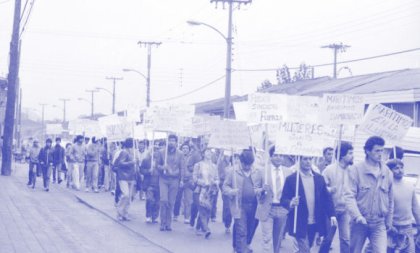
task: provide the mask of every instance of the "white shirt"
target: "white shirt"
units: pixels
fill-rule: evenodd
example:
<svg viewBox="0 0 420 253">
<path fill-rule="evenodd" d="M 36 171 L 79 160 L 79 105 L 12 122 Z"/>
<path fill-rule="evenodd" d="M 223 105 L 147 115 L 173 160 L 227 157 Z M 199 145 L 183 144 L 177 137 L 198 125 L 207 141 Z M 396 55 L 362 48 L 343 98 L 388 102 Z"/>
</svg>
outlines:
<svg viewBox="0 0 420 253">
<path fill-rule="evenodd" d="M 271 164 L 272 171 L 271 176 L 273 188 L 273 203 L 277 204 L 280 203 L 280 192 L 281 192 L 285 181 L 284 174 L 282 167 L 283 166 L 278 166 L 280 167 L 276 168 L 272 165 Z M 276 171 L 278 171 L 278 178 L 281 180 L 277 181 L 276 175 Z"/>
</svg>

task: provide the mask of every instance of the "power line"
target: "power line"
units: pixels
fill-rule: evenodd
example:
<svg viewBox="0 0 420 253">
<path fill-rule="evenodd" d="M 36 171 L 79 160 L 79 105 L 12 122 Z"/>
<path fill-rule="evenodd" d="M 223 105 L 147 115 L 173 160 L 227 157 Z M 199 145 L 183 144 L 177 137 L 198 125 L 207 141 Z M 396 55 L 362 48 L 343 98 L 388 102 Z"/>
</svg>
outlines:
<svg viewBox="0 0 420 253">
<path fill-rule="evenodd" d="M 183 94 L 176 96 L 164 99 L 158 100 L 154 100 L 151 102 L 164 102 L 169 101 L 183 97 L 184 97 L 191 94 L 201 90 L 216 83 L 217 82 L 225 78 L 226 75 L 223 75 L 216 79 L 195 89 Z"/>
<path fill-rule="evenodd" d="M 22 29 L 20 33 L 20 35 L 21 37 L 24 32 L 27 24 L 31 15 L 32 10 L 35 2 L 35 0 L 32 0 L 31 4 L 30 2 L 30 7 L 28 13 L 28 14 L 24 23 L 22 27 Z"/>
<path fill-rule="evenodd" d="M 379 58 L 396 55 L 406 53 L 412 52 L 420 50 L 420 48 L 415 48 L 411 49 L 384 54 L 373 56 L 361 58 L 350 60 L 338 62 L 336 63 L 339 64 L 350 63 L 355 62 L 369 60 Z M 266 68 L 264 69 L 234 69 L 235 71 L 246 72 L 258 72 L 271 71 L 275 71 L 279 69 L 280 68 Z M 321 67 L 334 65 L 334 63 L 323 63 L 325 64 L 310 65 L 313 67 Z M 291 67 L 293 68 L 288 68 L 291 69 L 299 69 L 299 67 Z"/>
</svg>

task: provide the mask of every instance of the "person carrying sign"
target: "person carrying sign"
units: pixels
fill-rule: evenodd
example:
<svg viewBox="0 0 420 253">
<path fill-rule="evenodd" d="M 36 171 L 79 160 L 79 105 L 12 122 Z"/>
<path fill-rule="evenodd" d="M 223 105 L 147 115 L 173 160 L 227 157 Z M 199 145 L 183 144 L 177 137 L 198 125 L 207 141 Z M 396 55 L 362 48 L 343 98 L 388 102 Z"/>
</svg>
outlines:
<svg viewBox="0 0 420 253">
<path fill-rule="evenodd" d="M 253 168 L 254 158 L 253 151 L 250 149 L 247 150 L 243 150 L 240 156 L 240 164 L 229 171 L 223 185 L 223 193 L 230 198 L 230 207 L 232 215 L 234 219 L 233 238 L 233 246 L 236 253 L 250 253 L 253 251 L 250 248 L 251 243 L 258 225 L 258 221 L 255 216 L 257 205 L 257 197 L 254 188 L 255 188 L 254 183 L 260 181 L 261 173 L 258 173 L 258 169 Z"/>
<path fill-rule="evenodd" d="M 269 154 L 271 163 L 268 168 L 268 172 L 264 174 L 268 177 L 266 178 L 262 175 L 258 177 L 259 181 L 254 182 L 258 201 L 258 206 L 256 212 L 256 218 L 260 221 L 263 239 L 263 252 L 268 253 L 280 253 L 281 243 L 283 238 L 287 220 L 288 210 L 280 205 L 280 199 L 282 195 L 283 188 L 286 178 L 293 173 L 292 170 L 284 166 L 284 162 L 285 156 L 279 154 L 275 154 L 275 148 L 274 146 L 269 149 Z M 258 171 L 261 175 L 264 172 Z"/>
<path fill-rule="evenodd" d="M 355 253 L 361 252 L 367 238 L 369 238 L 373 253 L 382 253 L 387 251 L 387 230 L 392 230 L 392 220 L 394 208 L 393 183 L 391 172 L 386 165 L 382 165 L 382 159 L 385 142 L 383 138 L 376 136 L 371 136 L 365 143 L 364 149 L 366 156 L 364 161 L 349 168 L 345 182 L 345 193 L 346 207 L 353 222 L 350 224 L 350 252 Z"/>
<path fill-rule="evenodd" d="M 350 143 L 346 142 L 341 142 L 340 148 L 340 152 L 336 151 L 336 155 L 338 163 L 332 164 L 326 167 L 322 174 L 327 184 L 327 188 L 331 195 L 334 203 L 335 209 L 337 215 L 338 229 L 340 241 L 340 253 L 348 253 L 350 249 L 350 227 L 349 229 L 350 222 L 350 218 L 347 211 L 344 196 L 344 180 L 346 171 L 353 163 L 353 147 Z"/>
<path fill-rule="evenodd" d="M 334 204 L 328 191 L 324 178 L 319 174 L 313 171 L 312 166 L 312 157 L 301 156 L 297 165 L 297 171 L 286 178 L 280 202 L 281 206 L 289 210 L 288 221 L 287 225 L 290 235 L 294 237 L 295 241 L 296 252 L 303 253 L 309 253 L 314 241 L 315 235 L 317 232 L 321 235 L 325 235 L 326 231 L 326 216 L 331 220 L 331 226 L 337 226 L 337 221 L 335 215 Z M 297 206 L 297 219 L 296 232 L 294 232 L 294 224 L 295 212 L 293 211 Z M 299 196 L 296 198 L 296 189 L 297 173 L 299 173 L 299 183 L 298 187 Z"/>
<path fill-rule="evenodd" d="M 172 219 L 172 214 L 174 205 L 180 184 L 183 180 L 182 170 L 183 164 L 183 160 L 181 152 L 177 150 L 177 145 L 178 139 L 176 135 L 168 135 L 168 141 L 166 150 L 161 151 L 160 158 L 158 163 L 158 167 L 160 178 L 159 177 L 160 203 L 160 220 L 161 222 L 160 231 L 172 231 L 171 225 Z"/>
</svg>

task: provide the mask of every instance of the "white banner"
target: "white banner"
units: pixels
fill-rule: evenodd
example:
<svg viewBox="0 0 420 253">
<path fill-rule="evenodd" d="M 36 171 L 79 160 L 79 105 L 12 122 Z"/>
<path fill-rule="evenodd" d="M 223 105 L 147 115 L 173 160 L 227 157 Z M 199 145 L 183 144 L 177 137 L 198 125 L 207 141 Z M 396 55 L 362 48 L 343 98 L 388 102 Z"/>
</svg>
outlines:
<svg viewBox="0 0 420 253">
<path fill-rule="evenodd" d="M 260 93 L 254 93 L 248 95 L 248 123 L 272 123 L 279 122 L 284 119 L 287 101 L 287 95 L 280 94 Z"/>
<path fill-rule="evenodd" d="M 247 149 L 251 146 L 249 130 L 246 123 L 241 121 L 223 120 L 217 126 L 213 128 L 210 138 L 208 147 L 219 148 L 229 150 L 234 149 L 232 150 Z"/>
<path fill-rule="evenodd" d="M 413 121 L 410 117 L 407 116 L 389 108 L 381 104 L 377 104 L 375 105 L 370 105 L 364 119 L 362 124 L 360 125 L 360 129 L 365 132 L 371 135 L 376 135 L 381 137 L 385 139 L 387 145 L 391 145 L 393 146 L 398 145 L 412 125 Z"/>
<path fill-rule="evenodd" d="M 321 117 L 324 124 L 336 125 L 340 124 L 347 125 L 357 125 L 361 123 L 363 119 L 364 115 L 364 105 L 365 107 L 363 96 L 359 95 L 345 94 L 323 94 L 323 105 Z"/>
<path fill-rule="evenodd" d="M 168 107 L 153 107 L 149 109 L 147 113 L 146 125 L 151 127 L 154 131 L 162 131 L 173 132 L 175 133 L 184 131 L 185 125 L 189 124 L 189 123 L 195 112 L 195 106 L 191 105 L 173 105 Z"/>
</svg>

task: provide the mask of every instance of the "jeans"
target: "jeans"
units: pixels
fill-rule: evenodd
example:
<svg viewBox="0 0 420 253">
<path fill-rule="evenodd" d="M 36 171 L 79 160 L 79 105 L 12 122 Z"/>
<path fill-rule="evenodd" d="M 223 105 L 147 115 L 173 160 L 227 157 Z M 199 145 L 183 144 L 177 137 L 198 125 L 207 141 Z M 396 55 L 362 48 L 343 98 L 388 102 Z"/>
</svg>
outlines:
<svg viewBox="0 0 420 253">
<path fill-rule="evenodd" d="M 149 186 L 146 190 L 146 218 L 150 218 L 154 221 L 158 218 L 160 205 L 159 203 L 160 201 L 159 186 Z"/>
<path fill-rule="evenodd" d="M 191 207 L 190 220 L 190 224 L 193 228 L 194 225 L 196 225 L 196 219 L 198 215 L 199 201 L 199 193 L 193 192 L 193 199 Z M 199 224 L 199 220 L 197 220 L 197 224 Z"/>
<path fill-rule="evenodd" d="M 79 190 L 82 184 L 84 177 L 84 163 L 78 163 L 78 162 L 73 164 L 73 175 L 72 180 L 73 178 L 73 184 L 76 189 Z"/>
<path fill-rule="evenodd" d="M 347 212 L 337 212 L 338 231 L 339 235 L 340 245 L 340 253 L 349 253 L 350 251 L 350 217 Z"/>
<path fill-rule="evenodd" d="M 119 184 L 121 191 L 122 194 L 120 199 L 117 205 L 117 212 L 120 217 L 127 218 L 128 212 L 129 207 L 131 202 L 131 198 L 135 181 L 131 181 L 119 180 Z"/>
<path fill-rule="evenodd" d="M 53 182 L 60 181 L 61 181 L 61 174 L 62 168 L 62 164 L 58 164 L 54 166 L 53 167 Z"/>
<path fill-rule="evenodd" d="M 257 202 L 256 201 L 252 203 L 242 203 L 241 212 L 241 217 L 234 220 L 233 237 L 233 247 L 237 253 L 249 253 L 248 247 L 251 243 L 258 225 L 258 220 L 254 218 L 257 206 Z"/>
<path fill-rule="evenodd" d="M 176 198 L 174 205 L 174 210 L 173 212 L 175 217 L 179 216 L 181 207 L 181 203 L 183 198 L 184 187 L 179 187 Z"/>
<path fill-rule="evenodd" d="M 90 189 L 97 190 L 98 188 L 98 179 L 99 165 L 97 161 L 88 161 L 86 167 L 86 189 Z"/>
<path fill-rule="evenodd" d="M 363 247 L 367 238 L 369 238 L 370 243 L 373 253 L 382 253 L 387 251 L 387 236 L 386 232 L 385 221 L 383 220 L 378 222 L 370 223 L 366 224 L 368 225 L 351 222 L 350 227 L 350 253 L 358 253 L 362 252 Z"/>
<path fill-rule="evenodd" d="M 30 162 L 29 165 L 29 174 L 28 185 L 32 185 L 34 188 L 36 181 L 37 173 L 39 170 L 39 164 L 37 163 Z"/>
<path fill-rule="evenodd" d="M 72 184 L 73 186 L 73 173 L 74 167 L 73 163 L 68 162 L 67 165 L 67 187 L 71 186 Z"/>
<path fill-rule="evenodd" d="M 105 191 L 107 191 L 111 190 L 111 173 L 112 173 L 109 165 L 103 165 L 104 175 L 103 184 Z"/>
<path fill-rule="evenodd" d="M 184 215 L 184 219 L 186 220 L 190 220 L 191 214 L 191 209 L 193 201 L 193 190 L 188 185 L 184 185 L 183 203 L 184 207 L 183 213 Z"/>
<path fill-rule="evenodd" d="M 295 237 L 294 240 L 294 245 L 293 245 L 295 253 L 309 253 L 314 241 L 316 233 L 316 225 L 314 224 L 310 225 L 308 225 L 308 232 L 306 237 L 304 238 L 299 238 Z"/>
<path fill-rule="evenodd" d="M 218 195 L 218 191 L 216 191 L 216 193 L 213 199 L 212 200 L 211 218 L 212 219 L 216 219 L 217 207 Z"/>
<path fill-rule="evenodd" d="M 208 232 L 210 231 L 208 227 L 209 220 L 211 215 L 211 210 L 208 209 L 202 206 L 199 206 L 199 215 L 198 219 L 200 220 L 201 230 L 204 232 Z M 198 231 L 200 229 L 199 227 Z"/>
<path fill-rule="evenodd" d="M 225 228 L 230 228 L 233 219 L 231 214 L 230 205 L 230 197 L 226 195 L 222 194 L 223 208 L 222 213 L 222 217 Z"/>
<path fill-rule="evenodd" d="M 178 191 L 179 183 L 179 178 L 160 178 L 159 183 L 160 199 L 160 203 L 161 207 L 160 214 L 161 228 L 171 228 L 172 216 L 173 209 Z"/>
<path fill-rule="evenodd" d="M 43 184 L 45 189 L 49 189 L 50 178 L 51 176 L 52 166 L 48 166 L 47 164 L 47 166 L 43 165 L 42 167 L 43 177 Z"/>
<path fill-rule="evenodd" d="M 284 234 L 287 222 L 287 217 L 288 211 L 284 209 L 279 206 L 272 206 L 270 211 L 269 216 L 266 221 L 260 221 L 262 232 L 263 252 L 268 253 L 280 253 L 281 244 Z"/>
</svg>

